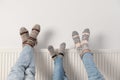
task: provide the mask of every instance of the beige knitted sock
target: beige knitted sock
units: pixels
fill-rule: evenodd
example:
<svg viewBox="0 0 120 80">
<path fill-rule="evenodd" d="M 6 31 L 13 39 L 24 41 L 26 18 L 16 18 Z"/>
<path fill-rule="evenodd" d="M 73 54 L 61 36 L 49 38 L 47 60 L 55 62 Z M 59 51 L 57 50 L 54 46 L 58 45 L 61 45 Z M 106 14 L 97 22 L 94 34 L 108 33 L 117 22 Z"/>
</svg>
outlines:
<svg viewBox="0 0 120 80">
<path fill-rule="evenodd" d="M 32 29 L 32 30 L 26 43 L 27 44 L 33 47 L 35 46 L 36 43 L 37 45 L 37 37 L 40 31 L 40 25 L 36 24 Z"/>
<path fill-rule="evenodd" d="M 29 38 L 29 32 L 28 31 L 25 27 L 21 27 L 20 30 L 20 34 L 22 41 L 22 47 L 24 47 L 25 43 L 26 43 L 28 38 Z"/>
</svg>

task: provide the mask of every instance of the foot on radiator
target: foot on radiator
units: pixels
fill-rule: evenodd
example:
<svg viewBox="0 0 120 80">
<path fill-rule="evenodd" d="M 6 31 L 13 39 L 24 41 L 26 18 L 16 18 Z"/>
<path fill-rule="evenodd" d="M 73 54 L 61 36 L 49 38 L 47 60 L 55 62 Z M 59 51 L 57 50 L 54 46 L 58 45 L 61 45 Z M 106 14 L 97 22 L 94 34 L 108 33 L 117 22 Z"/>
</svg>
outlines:
<svg viewBox="0 0 120 80">
<path fill-rule="evenodd" d="M 64 42 L 60 44 L 60 47 L 58 51 L 58 55 L 62 57 L 64 56 L 66 46 L 66 42 L 65 44 Z"/>
<path fill-rule="evenodd" d="M 55 51 L 53 46 L 51 44 L 49 47 L 48 45 L 48 50 L 53 60 L 55 59 L 57 55 Z"/>
<path fill-rule="evenodd" d="M 66 44 L 64 42 L 60 44 L 60 48 L 55 50 L 54 51 L 54 47 L 52 45 L 48 46 L 48 50 L 53 60 L 58 56 L 61 57 L 63 57 L 65 52 Z"/>
<path fill-rule="evenodd" d="M 22 41 L 22 47 L 24 47 L 26 42 L 27 42 L 28 37 L 29 39 L 29 34 L 28 30 L 24 27 L 21 27 L 20 30 L 20 34 Z"/>
<path fill-rule="evenodd" d="M 84 29 L 84 31 L 82 33 L 82 39 L 81 43 L 82 47 L 82 52 L 81 55 L 80 53 L 81 59 L 83 55 L 88 52 L 91 52 L 89 48 L 89 42 L 90 30 L 88 28 Z"/>
<path fill-rule="evenodd" d="M 83 30 L 85 31 L 82 32 L 82 42 L 80 39 L 79 33 L 77 31 L 73 31 L 72 34 L 72 38 L 75 44 L 75 47 L 80 54 L 81 58 L 83 58 L 81 57 L 85 54 L 83 53 L 90 52 L 89 46 L 88 43 L 90 34 L 90 30 L 87 28 Z"/>
<path fill-rule="evenodd" d="M 77 31 L 73 31 L 72 34 L 72 38 L 74 42 L 75 46 L 75 47 L 77 50 L 81 50 L 82 48 L 80 38 L 79 33 Z"/>
<path fill-rule="evenodd" d="M 36 24 L 32 29 L 32 30 L 26 43 L 24 44 L 31 45 L 29 46 L 34 47 L 37 43 L 37 37 L 40 31 L 40 25 Z"/>
</svg>

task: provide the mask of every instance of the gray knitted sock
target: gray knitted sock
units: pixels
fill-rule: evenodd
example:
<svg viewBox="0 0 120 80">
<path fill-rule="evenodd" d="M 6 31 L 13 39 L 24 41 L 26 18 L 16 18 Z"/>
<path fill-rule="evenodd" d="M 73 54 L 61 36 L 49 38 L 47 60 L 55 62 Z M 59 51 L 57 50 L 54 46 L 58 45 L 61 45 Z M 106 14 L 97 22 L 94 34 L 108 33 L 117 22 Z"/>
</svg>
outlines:
<svg viewBox="0 0 120 80">
<path fill-rule="evenodd" d="M 73 31 L 72 34 L 72 38 L 75 44 L 75 46 L 77 50 L 81 50 L 82 48 L 80 39 L 79 35 L 77 31 Z"/>
<path fill-rule="evenodd" d="M 55 59 L 57 55 L 55 52 L 54 48 L 51 44 L 49 47 L 48 45 L 48 50 L 52 58 Z"/>
<path fill-rule="evenodd" d="M 89 49 L 88 40 L 89 42 L 90 30 L 88 28 L 84 29 L 84 31 L 82 33 L 82 50 Z"/>
<path fill-rule="evenodd" d="M 63 57 L 65 52 L 66 45 L 67 44 L 63 42 L 63 43 L 60 44 L 60 47 L 58 51 L 58 55 Z"/>
</svg>

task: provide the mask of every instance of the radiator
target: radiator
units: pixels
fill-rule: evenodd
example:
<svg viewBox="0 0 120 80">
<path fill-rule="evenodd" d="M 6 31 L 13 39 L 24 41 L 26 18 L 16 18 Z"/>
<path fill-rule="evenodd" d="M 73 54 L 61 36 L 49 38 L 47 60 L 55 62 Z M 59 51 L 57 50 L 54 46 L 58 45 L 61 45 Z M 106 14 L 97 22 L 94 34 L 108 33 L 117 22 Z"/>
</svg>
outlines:
<svg viewBox="0 0 120 80">
<path fill-rule="evenodd" d="M 120 50 L 101 49 L 97 50 L 92 50 L 94 56 L 94 60 L 98 68 L 105 78 L 107 80 L 120 80 Z M 63 62 L 64 62 L 64 68 L 67 75 L 69 79 L 70 80 L 88 80 L 87 76 L 86 71 L 82 62 L 79 56 L 79 55 L 75 49 L 69 49 L 71 50 L 66 50 L 66 54 L 65 54 Z M 35 53 L 36 65 L 36 80 L 52 80 L 53 66 L 54 68 L 53 61 L 50 56 L 50 55 L 47 50 L 48 49 L 36 49 L 34 55 Z M 6 80 L 7 78 L 8 73 L 9 73 L 11 68 L 14 64 L 19 56 L 21 49 L 0 49 L 0 80 Z"/>
</svg>

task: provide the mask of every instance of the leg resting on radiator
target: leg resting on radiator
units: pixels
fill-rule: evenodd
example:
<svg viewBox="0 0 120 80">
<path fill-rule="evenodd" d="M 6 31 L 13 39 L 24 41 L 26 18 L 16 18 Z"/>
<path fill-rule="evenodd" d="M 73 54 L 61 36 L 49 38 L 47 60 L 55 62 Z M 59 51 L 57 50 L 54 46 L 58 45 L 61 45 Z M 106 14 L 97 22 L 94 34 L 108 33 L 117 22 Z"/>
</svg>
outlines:
<svg viewBox="0 0 120 80">
<path fill-rule="evenodd" d="M 88 52 L 84 54 L 82 60 L 84 64 L 88 75 L 88 79 L 91 80 L 104 80 L 103 76 L 102 75 L 97 68 L 93 60 L 93 58 L 92 53 Z"/>
<path fill-rule="evenodd" d="M 67 75 L 66 77 L 65 72 L 63 66 L 63 58 L 61 56 L 57 56 L 55 59 L 54 64 L 54 69 L 53 76 L 53 80 L 67 80 Z"/>
<path fill-rule="evenodd" d="M 20 55 L 16 63 L 12 68 L 9 75 L 8 76 L 8 80 L 23 80 L 25 76 L 23 75 L 26 73 L 24 73 L 26 69 L 27 67 L 28 69 L 30 62 L 31 64 L 31 59 L 33 56 L 33 48 L 30 46 L 25 46 L 20 54 Z"/>
</svg>

